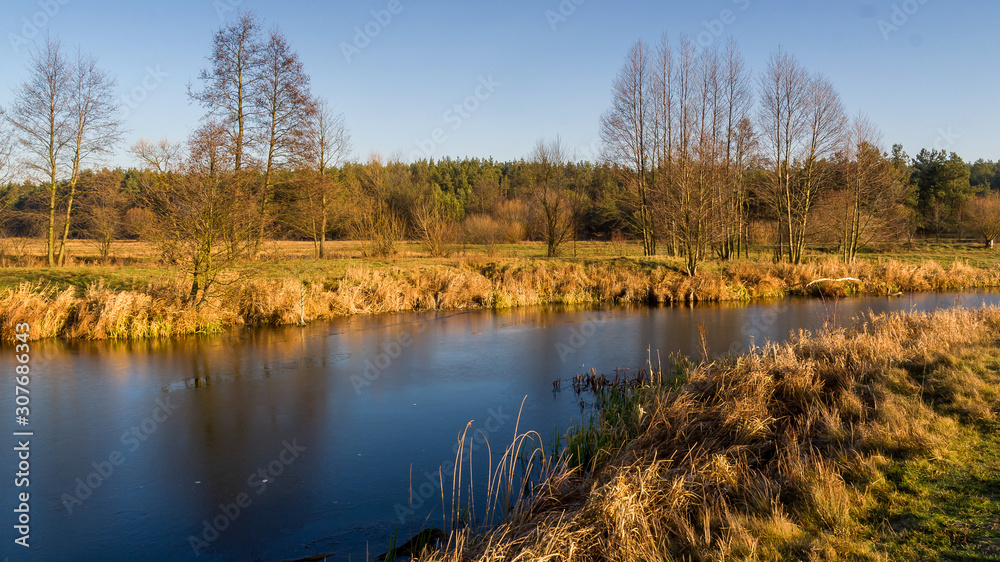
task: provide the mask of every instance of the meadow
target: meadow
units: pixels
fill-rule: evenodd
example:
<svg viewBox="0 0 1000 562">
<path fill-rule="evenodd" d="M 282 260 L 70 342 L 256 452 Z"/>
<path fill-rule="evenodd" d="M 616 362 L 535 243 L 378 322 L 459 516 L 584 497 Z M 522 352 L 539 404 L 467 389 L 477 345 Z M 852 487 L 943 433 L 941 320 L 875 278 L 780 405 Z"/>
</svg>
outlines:
<svg viewBox="0 0 1000 562">
<path fill-rule="evenodd" d="M 187 301 L 190 280 L 181 266 L 161 263 L 156 247 L 140 242 L 118 242 L 109 263 L 101 263 L 92 247 L 80 240 L 72 243 L 67 267 L 44 268 L 41 243 L 29 240 L 18 243 L 18 254 L 6 250 L 0 260 L 0 325 L 8 328 L 22 322 L 33 323 L 35 338 L 137 339 L 217 332 L 237 326 L 302 324 L 346 315 L 479 308 L 501 308 L 545 304 L 634 304 L 665 305 L 704 302 L 746 302 L 797 296 L 845 297 L 859 295 L 892 296 L 907 292 L 957 291 L 1000 287 L 1000 254 L 965 244 L 929 244 L 859 257 L 854 263 L 845 263 L 832 252 L 815 247 L 800 266 L 773 262 L 769 247 L 751 251 L 749 259 L 707 262 L 696 276 L 687 276 L 681 258 L 643 258 L 638 243 L 582 242 L 567 245 L 565 257 L 545 258 L 545 245 L 536 243 L 488 246 L 456 245 L 447 257 L 430 257 L 420 244 L 403 242 L 393 258 L 366 259 L 363 242 L 331 242 L 330 258 L 314 259 L 309 242 L 270 242 L 256 259 L 239 262 L 222 272 L 208 298 L 195 306 Z"/>
</svg>

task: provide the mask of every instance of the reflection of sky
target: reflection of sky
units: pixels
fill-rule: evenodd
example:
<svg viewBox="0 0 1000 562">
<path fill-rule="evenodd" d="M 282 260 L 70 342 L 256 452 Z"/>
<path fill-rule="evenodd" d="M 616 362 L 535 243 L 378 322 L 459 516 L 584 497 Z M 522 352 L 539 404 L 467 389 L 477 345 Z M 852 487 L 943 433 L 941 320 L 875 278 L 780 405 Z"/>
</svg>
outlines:
<svg viewBox="0 0 1000 562">
<path fill-rule="evenodd" d="M 437 313 L 347 318 L 329 324 L 238 332 L 225 336 L 136 343 L 41 342 L 34 344 L 32 481 L 33 533 L 46 537 L 32 552 L 42 558 L 107 559 L 126 554 L 154 561 L 191 559 L 187 536 L 201 533 L 202 521 L 218 515 L 219 504 L 233 502 L 239 493 L 249 493 L 253 502 L 213 546 L 216 558 L 283 557 L 349 549 L 363 554 L 366 538 L 379 553 L 397 521 L 393 505 L 407 503 L 411 468 L 416 489 L 452 457 L 456 437 L 470 420 L 488 435 L 494 454 L 502 451 L 513 437 L 518 409 L 524 399 L 520 430 L 538 430 L 545 440 L 582 410 L 568 383 L 559 394 L 552 394 L 552 380 L 567 379 L 592 367 L 609 375 L 617 367 L 642 368 L 650 351 L 666 360 L 671 352 L 700 355 L 699 326 L 713 354 L 767 339 L 780 339 L 796 328 L 815 330 L 830 320 L 847 326 L 861 313 L 998 302 L 1000 296 L 974 294 L 843 300 L 835 304 L 814 300 L 789 300 L 774 305 L 561 311 L 532 308 L 498 312 Z M 126 461 L 69 517 L 59 499 L 117 449 Z M 294 441 L 307 449 L 259 496 L 246 479 L 276 459 L 286 442 Z M 152 416 L 159 400 L 177 404 L 177 410 L 134 451 L 129 451 L 120 435 Z M 369 360 L 383 367 L 369 384 L 355 390 Z M 437 495 L 413 514 L 419 523 L 440 501 Z M 0 406 L 13 405 L 12 388 L 0 388 Z M 387 344 L 395 359 L 379 358 Z M 3 453 L 2 463 L 11 464 L 10 452 Z"/>
</svg>

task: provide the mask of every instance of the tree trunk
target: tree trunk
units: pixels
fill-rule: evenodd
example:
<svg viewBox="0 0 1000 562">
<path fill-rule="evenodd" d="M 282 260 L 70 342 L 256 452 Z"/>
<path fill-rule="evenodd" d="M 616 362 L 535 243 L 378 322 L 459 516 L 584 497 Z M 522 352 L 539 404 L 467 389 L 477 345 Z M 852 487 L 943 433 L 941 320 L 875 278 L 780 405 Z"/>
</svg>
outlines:
<svg viewBox="0 0 1000 562">
<path fill-rule="evenodd" d="M 65 261 L 66 255 L 65 251 L 70 231 L 70 227 L 71 213 L 75 194 L 76 182 L 71 182 L 69 197 L 67 201 L 67 207 L 65 217 L 65 221 L 62 238 L 60 244 L 57 258 L 57 262 L 60 267 L 65 265 Z"/>
<path fill-rule="evenodd" d="M 55 223 L 57 196 L 57 190 L 54 173 L 52 179 L 48 226 L 47 233 L 47 249 L 48 267 L 56 267 L 55 248 Z"/>
</svg>

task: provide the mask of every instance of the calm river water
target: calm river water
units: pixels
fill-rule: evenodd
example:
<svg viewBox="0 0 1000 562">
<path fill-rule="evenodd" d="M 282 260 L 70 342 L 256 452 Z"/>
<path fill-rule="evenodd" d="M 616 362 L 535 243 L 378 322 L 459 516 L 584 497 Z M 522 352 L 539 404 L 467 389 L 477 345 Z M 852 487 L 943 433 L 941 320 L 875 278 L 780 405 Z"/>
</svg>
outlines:
<svg viewBox="0 0 1000 562">
<path fill-rule="evenodd" d="M 397 525 L 401 536 L 409 532 L 408 500 L 413 489 L 415 523 L 441 521 L 438 468 L 452 459 L 456 437 L 468 422 L 488 436 L 493 451 L 503 450 L 512 438 L 521 401 L 525 400 L 519 430 L 534 429 L 546 438 L 582 414 L 579 399 L 570 391 L 552 392 L 553 382 L 595 368 L 600 372 L 644 366 L 648 349 L 698 355 L 700 325 L 712 352 L 743 351 L 751 341 L 778 340 L 799 329 L 815 330 L 828 320 L 847 325 L 869 311 L 916 310 L 1000 303 L 997 294 L 940 295 L 838 301 L 794 300 L 740 307 L 601 309 L 530 308 L 507 311 L 443 312 L 352 318 L 304 327 L 247 330 L 225 335 L 139 343 L 37 341 L 31 345 L 30 548 L 15 545 L 17 460 L 14 415 L 13 348 L 0 348 L 0 404 L 8 434 L 2 455 L 4 555 L 13 560 L 277 560 L 333 551 L 333 559 L 356 560 L 383 552 Z"/>
</svg>

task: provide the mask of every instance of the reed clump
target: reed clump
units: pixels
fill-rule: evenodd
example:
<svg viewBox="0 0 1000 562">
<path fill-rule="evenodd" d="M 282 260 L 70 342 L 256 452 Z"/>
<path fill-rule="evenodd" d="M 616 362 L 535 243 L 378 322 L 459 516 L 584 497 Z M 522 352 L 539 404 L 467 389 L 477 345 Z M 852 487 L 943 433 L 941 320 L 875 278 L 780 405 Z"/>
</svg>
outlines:
<svg viewBox="0 0 1000 562">
<path fill-rule="evenodd" d="M 499 308 L 546 304 L 637 304 L 660 305 L 701 302 L 744 302 L 795 295 L 827 296 L 884 295 L 923 291 L 947 291 L 1000 286 L 1000 267 L 978 269 L 957 261 L 946 268 L 933 261 L 910 265 L 890 260 L 863 261 L 847 264 L 832 257 L 797 265 L 752 261 L 735 262 L 688 277 L 671 261 L 620 258 L 590 261 L 546 260 L 456 261 L 449 265 L 413 266 L 350 266 L 343 275 L 326 279 L 272 278 L 234 278 L 221 280 L 218 289 L 195 307 L 186 303 L 188 284 L 181 274 L 142 286 L 115 290 L 99 282 L 82 288 L 57 290 L 41 283 L 24 283 L 0 295 L 0 320 L 6 328 L 20 322 L 33 323 L 33 337 L 81 337 L 95 339 L 135 339 L 216 331 L 239 325 L 298 325 L 345 315 L 390 313 L 426 310 Z M 11 338 L 15 331 L 7 329 L 4 337 Z"/>
<path fill-rule="evenodd" d="M 502 524 L 478 535 L 467 530 L 453 534 L 447 548 L 420 560 L 438 561 L 814 559 L 889 559 L 872 538 L 879 532 L 870 522 L 868 513 L 894 489 L 886 474 L 893 464 L 915 459 L 941 459 L 956 455 L 953 439 L 962 423 L 992 420 L 1000 409 L 995 347 L 1000 341 L 1000 308 L 977 311 L 952 310 L 925 314 L 876 316 L 852 331 L 838 330 L 817 334 L 801 333 L 787 344 L 770 344 L 739 357 L 704 362 L 686 369 L 684 384 L 677 386 L 675 377 L 655 376 L 611 410 L 618 421 L 609 422 L 606 409 L 597 417 L 597 432 L 616 430 L 628 438 L 608 441 L 603 460 L 588 469 L 551 457 L 552 466 L 560 467 L 533 495 L 522 498 Z M 984 356 L 992 357 L 994 368 L 969 368 Z"/>
</svg>

